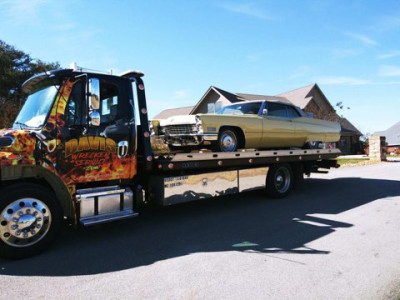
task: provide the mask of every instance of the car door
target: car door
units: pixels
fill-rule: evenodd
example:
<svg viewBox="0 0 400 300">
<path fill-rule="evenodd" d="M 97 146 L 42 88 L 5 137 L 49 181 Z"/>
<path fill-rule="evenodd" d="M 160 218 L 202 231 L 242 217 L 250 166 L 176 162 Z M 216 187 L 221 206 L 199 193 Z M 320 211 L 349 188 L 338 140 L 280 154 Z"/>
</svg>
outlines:
<svg viewBox="0 0 400 300">
<path fill-rule="evenodd" d="M 130 105 L 124 100 L 132 98 L 127 96 L 128 90 L 117 80 L 97 78 L 91 78 L 92 86 L 96 86 L 97 91 L 92 91 L 92 96 L 95 95 L 100 100 L 98 109 L 93 109 L 86 101 L 84 80 L 79 81 L 74 85 L 65 110 L 65 125 L 62 131 L 64 152 L 63 157 L 58 159 L 59 163 L 58 171 L 65 182 L 76 184 L 80 182 L 90 182 L 132 178 L 136 169 L 135 166 L 136 162 L 134 150 L 133 128 L 132 124 L 133 112 Z M 97 125 L 89 116 L 95 110 L 101 122 Z"/>
<path fill-rule="evenodd" d="M 266 102 L 264 111 L 263 116 L 263 125 L 262 146 L 263 148 L 284 147 L 288 147 L 293 146 L 293 140 L 295 137 L 295 130 L 294 125 L 292 119 L 288 117 L 288 116 L 285 104 L 274 102 Z"/>
</svg>

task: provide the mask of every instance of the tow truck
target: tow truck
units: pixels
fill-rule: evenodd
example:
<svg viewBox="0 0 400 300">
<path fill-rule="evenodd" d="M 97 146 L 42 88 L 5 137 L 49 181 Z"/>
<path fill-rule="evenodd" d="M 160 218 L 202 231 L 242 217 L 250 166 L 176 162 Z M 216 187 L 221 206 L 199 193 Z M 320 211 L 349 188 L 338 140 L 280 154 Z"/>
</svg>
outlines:
<svg viewBox="0 0 400 300">
<path fill-rule="evenodd" d="M 137 217 L 142 209 L 150 205 L 166 206 L 201 199 L 244 192 L 256 189 L 263 189 L 268 197 L 277 198 L 286 196 L 297 183 L 312 172 L 325 172 L 332 167 L 338 167 L 335 158 L 341 154 L 339 149 L 242 150 L 230 153 L 209 152 L 156 154 L 152 149 L 143 73 L 136 71 L 128 71 L 118 76 L 79 69 L 59 69 L 38 74 L 27 80 L 22 87 L 28 96 L 12 127 L 0 131 L 0 256 L 8 258 L 21 258 L 37 254 L 47 249 L 57 236 L 60 226 L 66 221 L 76 227 L 88 226 Z"/>
</svg>

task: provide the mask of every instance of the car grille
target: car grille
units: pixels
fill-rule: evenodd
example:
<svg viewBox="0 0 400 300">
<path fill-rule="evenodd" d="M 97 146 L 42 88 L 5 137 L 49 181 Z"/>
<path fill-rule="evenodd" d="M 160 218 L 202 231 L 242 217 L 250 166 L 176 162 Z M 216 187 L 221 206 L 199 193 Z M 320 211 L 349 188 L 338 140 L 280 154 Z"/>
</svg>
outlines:
<svg viewBox="0 0 400 300">
<path fill-rule="evenodd" d="M 165 134 L 190 134 L 195 133 L 193 130 L 193 125 L 169 125 L 171 126 L 166 126 L 165 130 Z"/>
</svg>

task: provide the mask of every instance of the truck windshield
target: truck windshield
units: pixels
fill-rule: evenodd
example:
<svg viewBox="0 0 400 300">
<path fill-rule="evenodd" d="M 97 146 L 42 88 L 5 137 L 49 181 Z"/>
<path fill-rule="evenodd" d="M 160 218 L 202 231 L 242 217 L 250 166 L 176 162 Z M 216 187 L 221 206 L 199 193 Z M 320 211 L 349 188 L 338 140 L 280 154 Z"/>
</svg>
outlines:
<svg viewBox="0 0 400 300">
<path fill-rule="evenodd" d="M 43 125 L 48 114 L 54 99 L 57 93 L 59 86 L 55 85 L 51 85 L 37 90 L 28 96 L 25 103 L 17 117 L 13 125 L 13 128 L 21 128 L 26 127 L 39 128 Z"/>
<path fill-rule="evenodd" d="M 262 102 L 254 102 L 252 103 L 243 103 L 226 106 L 217 111 L 217 114 L 228 115 L 233 115 L 254 114 L 258 115 Z"/>
</svg>

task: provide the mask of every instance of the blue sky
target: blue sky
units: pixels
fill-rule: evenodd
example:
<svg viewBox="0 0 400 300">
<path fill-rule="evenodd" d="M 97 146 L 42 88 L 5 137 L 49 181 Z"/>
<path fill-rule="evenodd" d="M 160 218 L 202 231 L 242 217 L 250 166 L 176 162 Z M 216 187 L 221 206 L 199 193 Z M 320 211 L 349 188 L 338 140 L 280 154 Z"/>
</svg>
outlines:
<svg viewBox="0 0 400 300">
<path fill-rule="evenodd" d="M 386 129 L 400 120 L 400 0 L 338 1 L 334 0 L 278 1 L 166 1 L 36 0 L 0 0 L 0 39 L 28 53 L 33 57 L 49 62 L 58 61 L 62 67 L 68 67 L 73 60 L 83 67 L 100 70 L 112 70 L 115 74 L 131 68 L 144 71 L 150 117 L 167 108 L 194 105 L 211 85 L 233 92 L 273 95 L 314 83 L 318 84 L 332 104 L 342 101 L 346 109 L 337 112 L 346 117 L 364 134 Z"/>
</svg>

